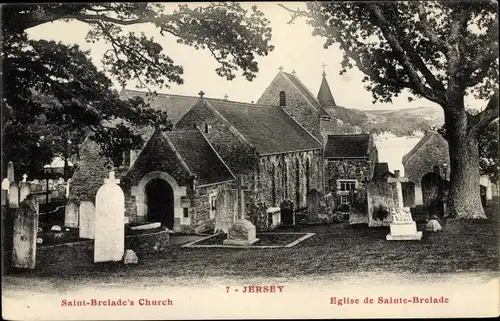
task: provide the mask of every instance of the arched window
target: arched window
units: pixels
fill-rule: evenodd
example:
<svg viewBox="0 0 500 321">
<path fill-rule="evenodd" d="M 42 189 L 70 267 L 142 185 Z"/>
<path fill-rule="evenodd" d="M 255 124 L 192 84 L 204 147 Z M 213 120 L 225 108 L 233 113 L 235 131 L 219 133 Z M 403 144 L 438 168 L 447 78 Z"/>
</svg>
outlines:
<svg viewBox="0 0 500 321">
<path fill-rule="evenodd" d="M 281 91 L 279 94 L 279 99 L 280 97 L 279 104 L 282 107 L 286 106 L 286 95 L 284 91 Z"/>
</svg>

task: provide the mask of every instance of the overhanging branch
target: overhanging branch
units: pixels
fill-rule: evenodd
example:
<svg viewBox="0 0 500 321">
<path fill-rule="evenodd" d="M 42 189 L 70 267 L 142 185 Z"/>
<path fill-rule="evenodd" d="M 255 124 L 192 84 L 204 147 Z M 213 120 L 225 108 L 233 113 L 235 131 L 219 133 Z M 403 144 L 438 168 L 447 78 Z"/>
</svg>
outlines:
<svg viewBox="0 0 500 321">
<path fill-rule="evenodd" d="M 489 101 L 485 109 L 480 113 L 473 117 L 476 123 L 472 125 L 471 130 L 476 133 L 482 130 L 487 126 L 494 120 L 499 117 L 499 93 L 498 89 L 496 89 Z"/>
</svg>

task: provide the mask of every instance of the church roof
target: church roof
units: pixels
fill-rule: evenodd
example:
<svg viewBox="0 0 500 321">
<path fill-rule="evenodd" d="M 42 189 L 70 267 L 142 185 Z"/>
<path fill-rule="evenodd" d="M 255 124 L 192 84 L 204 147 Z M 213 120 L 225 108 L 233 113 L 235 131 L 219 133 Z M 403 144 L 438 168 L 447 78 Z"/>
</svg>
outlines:
<svg viewBox="0 0 500 321">
<path fill-rule="evenodd" d="M 210 106 L 216 109 L 224 119 L 232 125 L 245 139 L 248 143 L 254 147 L 260 155 L 273 154 L 316 149 L 322 148 L 322 144 L 285 111 L 281 108 L 277 106 L 254 104 L 214 99 L 206 99 Z"/>
<path fill-rule="evenodd" d="M 446 140 L 437 131 L 431 130 L 426 133 L 418 142 L 407 154 L 403 156 L 402 161 L 403 165 L 404 164 L 412 157 L 416 154 L 417 154 L 420 149 L 429 142 L 435 139 L 441 140 L 443 142 L 447 144 Z"/>
<path fill-rule="evenodd" d="M 385 177 L 386 174 L 392 175 L 394 174 L 390 173 L 388 164 L 387 162 L 377 163 L 379 162 L 375 163 L 374 169 L 373 178 L 381 178 Z"/>
<path fill-rule="evenodd" d="M 324 158 L 363 158 L 369 156 L 369 148 L 370 134 L 341 134 L 339 135 L 328 135 L 328 139 L 325 147 L 324 154 Z"/>
<path fill-rule="evenodd" d="M 156 130 L 143 148 L 132 166 L 128 171 L 125 178 L 137 184 L 144 175 L 153 170 L 164 171 L 168 173 L 182 184 L 189 179 L 196 178 L 199 185 L 207 185 L 229 181 L 235 179 L 233 174 L 207 140 L 199 130 L 192 129 L 188 130 L 165 132 Z"/>
<path fill-rule="evenodd" d="M 303 83 L 294 75 L 281 71 L 294 85 L 297 89 L 306 99 L 311 105 L 319 111 L 319 115 L 322 117 L 331 117 L 329 113 L 324 109 L 315 97 Z"/>
<path fill-rule="evenodd" d="M 199 130 L 180 130 L 178 131 L 165 132 L 164 135 L 170 140 L 184 162 L 192 173 L 196 175 L 199 185 L 211 184 L 219 182 L 223 182 L 236 179 L 224 162 Z"/>
<path fill-rule="evenodd" d="M 323 76 L 319 91 L 317 97 L 318 100 L 321 106 L 325 107 L 332 106 L 336 106 L 336 103 L 331 92 L 329 85 L 326 78 L 326 74 L 323 74 Z"/>
<path fill-rule="evenodd" d="M 125 89 L 120 92 L 120 96 L 125 99 L 135 97 L 139 97 L 143 98 L 147 102 L 149 102 L 151 108 L 158 110 L 167 111 L 168 118 L 171 120 L 174 125 L 188 110 L 192 106 L 197 103 L 200 97 L 196 96 L 187 96 L 168 94 L 159 93 L 155 96 L 151 97 L 146 96 L 147 92 L 127 89 Z"/>
</svg>

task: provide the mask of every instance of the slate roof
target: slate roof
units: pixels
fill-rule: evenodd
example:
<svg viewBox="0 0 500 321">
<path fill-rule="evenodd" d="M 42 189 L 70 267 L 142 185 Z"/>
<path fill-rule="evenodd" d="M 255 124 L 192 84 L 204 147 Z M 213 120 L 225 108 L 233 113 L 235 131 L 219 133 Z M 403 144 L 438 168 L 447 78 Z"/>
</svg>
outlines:
<svg viewBox="0 0 500 321">
<path fill-rule="evenodd" d="M 200 97 L 194 96 L 187 96 L 168 94 L 159 93 L 155 96 L 151 97 L 146 97 L 146 92 L 142 91 L 132 90 L 126 89 L 120 92 L 120 96 L 126 99 L 134 97 L 141 97 L 150 104 L 150 107 L 156 110 L 160 110 L 167 111 L 168 118 L 175 124 L 188 110 L 188 109 L 194 105 L 199 101 Z"/>
<path fill-rule="evenodd" d="M 207 140 L 199 130 L 178 130 L 180 131 L 163 132 L 164 136 L 171 141 L 176 150 L 191 172 L 196 175 L 200 185 L 204 185 L 228 181 L 235 179 L 233 174 Z"/>
<path fill-rule="evenodd" d="M 207 99 L 207 102 L 214 108 L 254 147 L 260 155 L 274 154 L 297 151 L 321 149 L 323 145 L 315 138 L 303 127 L 280 107 L 274 106 L 237 102 L 225 100 L 211 99 Z"/>
<path fill-rule="evenodd" d="M 328 135 L 328 139 L 325 147 L 324 154 L 324 158 L 361 158 L 368 157 L 369 148 L 369 144 L 370 134 L 345 134 L 343 135 Z"/>
<path fill-rule="evenodd" d="M 385 174 L 390 173 L 388 164 L 387 162 L 384 162 L 380 163 L 375 163 L 373 177 L 376 178 L 380 178 L 384 177 Z"/>
<path fill-rule="evenodd" d="M 295 86 L 299 91 L 306 99 L 309 103 L 319 111 L 320 116 L 325 117 L 331 117 L 329 113 L 323 108 L 316 98 L 298 78 L 294 75 L 284 72 L 282 72 Z"/>
<path fill-rule="evenodd" d="M 404 165 L 411 157 L 417 153 L 419 149 L 423 147 L 426 143 L 434 138 L 441 139 L 445 141 L 446 141 L 443 136 L 436 131 L 432 130 L 426 133 L 418 142 L 407 154 L 403 156 L 402 161 Z"/>
<path fill-rule="evenodd" d="M 323 76 L 319 91 L 317 97 L 318 101 L 322 107 L 335 106 L 336 106 L 336 103 L 334 99 L 325 75 L 324 73 Z"/>
</svg>

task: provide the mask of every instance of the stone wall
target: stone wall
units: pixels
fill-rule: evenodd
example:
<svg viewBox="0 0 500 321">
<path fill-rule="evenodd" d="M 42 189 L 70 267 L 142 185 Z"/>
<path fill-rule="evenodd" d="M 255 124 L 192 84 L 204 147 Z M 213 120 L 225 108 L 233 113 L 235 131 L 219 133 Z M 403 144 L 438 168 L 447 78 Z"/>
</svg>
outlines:
<svg viewBox="0 0 500 321">
<path fill-rule="evenodd" d="M 294 203 L 296 207 L 306 207 L 306 195 L 312 188 L 322 192 L 324 190 L 323 181 L 322 154 L 322 150 L 313 150 L 315 151 L 300 152 L 263 156 L 259 160 L 258 170 L 256 173 L 256 186 L 257 198 L 264 202 L 269 206 L 278 207 L 281 202 L 285 200 L 290 200 Z M 299 203 L 297 204 L 296 200 L 297 190 L 299 193 Z"/>
<path fill-rule="evenodd" d="M 374 163 L 372 159 L 364 158 L 366 159 L 325 159 L 325 182 L 326 186 L 330 191 L 335 192 L 337 189 L 337 179 L 356 179 L 359 183 L 363 181 L 365 177 L 369 179 L 373 176 L 373 169 Z"/>
<path fill-rule="evenodd" d="M 317 109 L 310 105 L 306 99 L 296 88 L 294 84 L 281 73 L 272 81 L 272 82 L 262 95 L 257 102 L 259 104 L 263 104 L 279 106 L 280 100 L 280 92 L 284 90 L 286 99 L 286 107 L 283 108 L 291 115 L 304 127 L 318 139 L 322 142 L 322 136 L 320 132 L 319 113 Z"/>
<path fill-rule="evenodd" d="M 41 269 L 53 265 L 60 265 L 81 266 L 93 264 L 93 258 L 94 240 L 86 240 L 79 242 L 67 243 L 49 246 L 37 246 L 36 253 L 36 265 L 35 269 Z M 169 235 L 168 231 L 164 230 L 158 232 L 135 235 L 129 235 L 125 237 L 125 249 L 132 249 L 137 255 L 139 259 L 163 250 L 167 248 L 169 244 Z M 4 252 L 5 261 L 3 265 L 6 270 L 10 270 L 11 252 Z"/>
<path fill-rule="evenodd" d="M 443 178 L 444 169 L 442 165 L 446 163 L 449 167 L 450 162 L 449 158 L 448 145 L 445 139 L 436 133 L 422 146 L 403 164 L 404 168 L 405 177 L 407 177 L 418 186 L 420 186 L 422 177 L 428 172 L 432 172 L 434 166 L 440 166 L 440 171 Z M 447 176 L 449 179 L 449 168 Z"/>
</svg>

